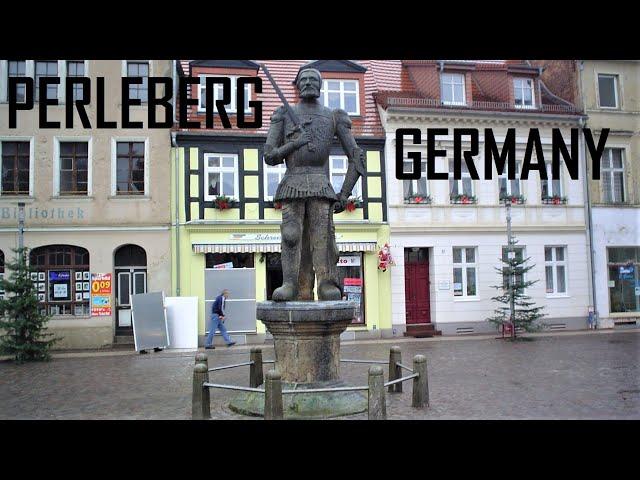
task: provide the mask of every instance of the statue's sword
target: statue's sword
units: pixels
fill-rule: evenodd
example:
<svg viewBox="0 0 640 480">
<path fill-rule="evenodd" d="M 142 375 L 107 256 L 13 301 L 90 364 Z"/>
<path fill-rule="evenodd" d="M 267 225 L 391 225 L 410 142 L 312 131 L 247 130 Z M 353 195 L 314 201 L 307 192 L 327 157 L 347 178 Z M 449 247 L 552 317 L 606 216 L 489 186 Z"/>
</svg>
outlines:
<svg viewBox="0 0 640 480">
<path fill-rule="evenodd" d="M 279 87 L 274 80 L 265 64 L 261 64 L 261 68 L 262 68 L 267 78 L 272 85 L 278 96 L 283 104 L 288 115 L 293 124 L 299 129 L 301 133 L 305 133 L 302 123 L 286 99 Z M 308 151 L 312 152 L 316 150 L 314 146 L 311 142 L 307 144 Z"/>
</svg>

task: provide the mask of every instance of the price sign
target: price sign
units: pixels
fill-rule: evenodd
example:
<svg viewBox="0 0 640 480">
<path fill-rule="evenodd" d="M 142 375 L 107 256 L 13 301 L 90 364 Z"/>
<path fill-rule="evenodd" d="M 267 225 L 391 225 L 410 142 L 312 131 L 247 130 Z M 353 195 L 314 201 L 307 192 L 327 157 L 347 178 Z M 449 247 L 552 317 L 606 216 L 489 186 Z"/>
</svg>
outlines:
<svg viewBox="0 0 640 480">
<path fill-rule="evenodd" d="M 110 316 L 112 313 L 111 301 L 112 285 L 112 277 L 111 273 L 91 273 L 91 308 L 93 316 Z"/>
</svg>

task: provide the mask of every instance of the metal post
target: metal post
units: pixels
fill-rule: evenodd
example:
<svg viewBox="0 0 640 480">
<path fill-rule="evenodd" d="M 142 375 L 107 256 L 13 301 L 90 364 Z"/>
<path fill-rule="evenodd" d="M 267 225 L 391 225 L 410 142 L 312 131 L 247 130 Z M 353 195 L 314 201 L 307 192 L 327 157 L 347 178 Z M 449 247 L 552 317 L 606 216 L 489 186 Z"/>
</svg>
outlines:
<svg viewBox="0 0 640 480">
<path fill-rule="evenodd" d="M 283 401 L 281 375 L 277 370 L 271 370 L 266 373 L 265 390 L 264 419 L 267 420 L 283 420 Z"/>
<path fill-rule="evenodd" d="M 412 407 L 417 408 L 422 408 L 429 405 L 429 396 L 427 372 L 427 360 L 425 356 L 421 355 L 416 355 L 413 359 L 413 371 L 419 375 L 413 379 L 413 386 Z"/>
<path fill-rule="evenodd" d="M 260 385 L 264 383 L 263 372 L 262 349 L 259 347 L 252 347 L 250 351 L 250 360 L 253 362 L 250 366 L 250 387 L 255 388 L 259 387 Z"/>
<path fill-rule="evenodd" d="M 205 353 L 200 352 L 195 355 L 195 364 L 202 363 L 206 365 L 208 369 L 208 355 Z"/>
<path fill-rule="evenodd" d="M 210 395 L 209 388 L 202 387 L 204 382 L 209 382 L 207 366 L 203 363 L 199 363 L 194 366 L 193 375 L 192 415 L 192 420 L 201 420 L 210 418 Z"/>
<path fill-rule="evenodd" d="M 515 299 L 514 295 L 515 279 L 515 271 L 510 262 L 515 259 L 515 251 L 513 247 L 513 243 L 511 219 L 511 202 L 509 199 L 505 199 L 507 225 L 508 247 L 507 258 L 509 262 L 508 281 L 508 289 L 510 297 L 510 313 L 511 333 L 511 337 L 515 339 Z"/>
<path fill-rule="evenodd" d="M 401 368 L 398 364 L 402 362 L 401 355 L 401 350 L 399 346 L 392 346 L 390 350 L 389 363 L 389 372 L 388 377 L 389 381 L 396 380 L 402 376 Z M 402 382 L 392 385 L 387 388 L 389 392 L 395 392 L 402 393 Z"/>
<path fill-rule="evenodd" d="M 386 420 L 386 402 L 384 386 L 383 368 L 377 365 L 374 365 L 369 368 L 368 375 L 368 420 Z"/>
</svg>

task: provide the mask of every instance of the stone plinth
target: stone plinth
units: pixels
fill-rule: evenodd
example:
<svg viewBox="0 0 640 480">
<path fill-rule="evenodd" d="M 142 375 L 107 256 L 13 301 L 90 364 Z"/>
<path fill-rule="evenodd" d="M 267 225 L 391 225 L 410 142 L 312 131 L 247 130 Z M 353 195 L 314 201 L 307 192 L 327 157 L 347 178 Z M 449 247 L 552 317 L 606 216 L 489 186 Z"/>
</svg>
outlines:
<svg viewBox="0 0 640 480">
<path fill-rule="evenodd" d="M 340 335 L 355 317 L 357 303 L 348 301 L 296 302 L 268 302 L 258 302 L 256 317 L 262 321 L 274 338 L 276 367 L 280 372 L 284 383 L 311 383 L 337 381 L 340 377 Z"/>
<path fill-rule="evenodd" d="M 274 339 L 275 355 L 275 368 L 280 372 L 284 390 L 300 390 L 301 393 L 284 395 L 284 418 L 326 418 L 364 412 L 367 405 L 365 396 L 358 392 L 303 393 L 305 389 L 343 387 L 347 385 L 340 380 L 340 335 L 352 321 L 356 313 L 357 303 L 349 301 L 325 301 L 313 302 L 309 301 L 277 302 L 257 302 L 257 318 L 263 322 Z M 238 397 L 229 405 L 231 409 L 239 413 L 263 416 L 264 395 L 250 393 Z M 367 384 L 364 375 L 362 385 Z"/>
</svg>

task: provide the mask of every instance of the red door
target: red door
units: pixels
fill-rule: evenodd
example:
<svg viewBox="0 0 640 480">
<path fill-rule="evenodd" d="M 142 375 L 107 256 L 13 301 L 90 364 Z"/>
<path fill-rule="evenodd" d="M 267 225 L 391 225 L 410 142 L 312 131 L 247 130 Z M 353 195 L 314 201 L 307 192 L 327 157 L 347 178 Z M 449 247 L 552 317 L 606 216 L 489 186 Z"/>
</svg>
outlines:
<svg viewBox="0 0 640 480">
<path fill-rule="evenodd" d="M 420 261 L 405 263 L 405 287 L 406 321 L 407 324 L 418 324 L 431 323 L 430 310 L 429 283 L 429 266 L 428 261 Z"/>
</svg>

